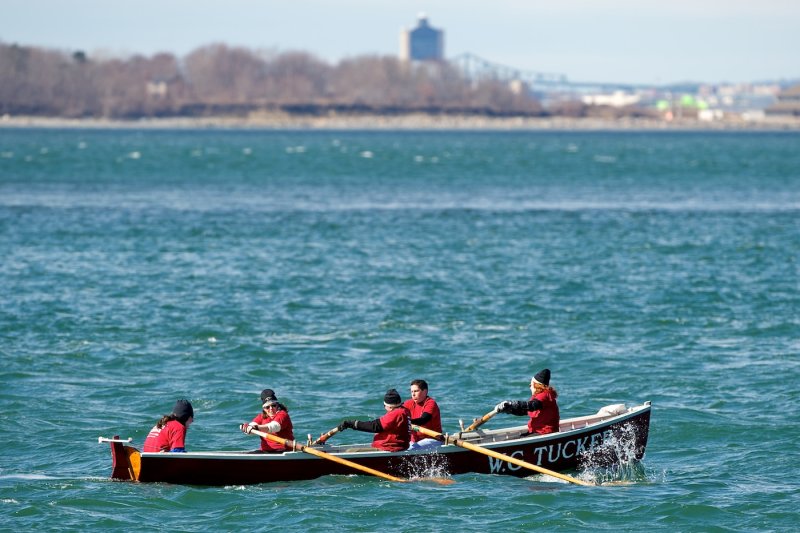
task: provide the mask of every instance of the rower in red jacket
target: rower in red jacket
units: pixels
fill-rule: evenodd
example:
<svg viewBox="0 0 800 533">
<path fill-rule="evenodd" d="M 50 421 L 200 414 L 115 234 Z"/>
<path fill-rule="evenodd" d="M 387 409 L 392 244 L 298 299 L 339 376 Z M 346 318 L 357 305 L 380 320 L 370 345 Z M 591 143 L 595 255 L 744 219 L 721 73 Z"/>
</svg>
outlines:
<svg viewBox="0 0 800 533">
<path fill-rule="evenodd" d="M 557 396 L 557 391 L 549 385 L 551 373 L 549 369 L 543 369 L 532 378 L 530 385 L 532 396 L 528 401 L 504 401 L 497 404 L 496 411 L 521 416 L 527 414 L 530 418 L 528 424 L 528 434 L 547 434 L 559 431 L 559 425 L 560 421 L 559 410 L 556 400 Z"/>
<path fill-rule="evenodd" d="M 353 429 L 376 434 L 372 443 L 372 447 L 382 450 L 394 452 L 406 450 L 409 446 L 410 440 L 410 413 L 402 404 L 402 400 L 396 389 L 389 389 L 384 397 L 384 407 L 387 413 L 380 418 L 370 421 L 345 420 L 338 426 L 338 430 Z"/>
<path fill-rule="evenodd" d="M 261 394 L 262 410 L 249 424 L 240 424 L 240 429 L 245 433 L 249 433 L 254 429 L 264 432 L 273 434 L 286 440 L 294 440 L 292 423 L 287 410 L 283 404 L 279 403 L 277 397 L 272 389 L 264 389 Z M 261 436 L 261 452 L 268 453 L 282 453 L 286 451 L 284 445 L 265 438 Z"/>
<path fill-rule="evenodd" d="M 185 438 L 186 432 L 193 421 L 193 409 L 191 403 L 187 400 L 181 399 L 176 402 L 171 413 L 162 417 L 150 431 L 144 442 L 143 452 L 185 452 Z"/>
<path fill-rule="evenodd" d="M 442 428 L 440 412 L 438 405 L 435 400 L 428 395 L 428 385 L 426 381 L 421 379 L 415 379 L 410 384 L 411 399 L 407 400 L 404 405 L 410 412 L 411 423 L 437 432 L 442 434 Z M 411 441 L 409 449 L 416 449 L 441 446 L 442 442 L 436 439 L 431 438 L 419 432 L 412 431 L 411 436 Z"/>
</svg>

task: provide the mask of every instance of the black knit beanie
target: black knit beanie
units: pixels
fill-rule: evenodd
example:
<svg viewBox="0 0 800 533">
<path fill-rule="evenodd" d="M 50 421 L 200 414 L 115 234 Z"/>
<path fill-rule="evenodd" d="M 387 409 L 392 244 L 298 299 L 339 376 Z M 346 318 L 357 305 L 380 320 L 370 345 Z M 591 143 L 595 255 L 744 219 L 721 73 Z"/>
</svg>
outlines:
<svg viewBox="0 0 800 533">
<path fill-rule="evenodd" d="M 549 369 L 544 369 L 534 375 L 534 381 L 538 383 L 543 385 L 548 386 L 550 381 L 551 373 Z"/>
<path fill-rule="evenodd" d="M 269 405 L 275 403 L 279 403 L 276 395 L 272 389 L 264 389 L 261 393 L 261 397 L 262 407 L 265 408 Z"/>
<path fill-rule="evenodd" d="M 388 406 L 394 407 L 398 406 L 402 404 L 402 400 L 400 395 L 396 389 L 389 389 L 386 393 L 384 397 L 384 404 Z"/>
<path fill-rule="evenodd" d="M 271 389 L 266 389 L 262 390 L 260 397 L 261 397 L 261 402 L 263 403 L 269 398 L 276 398 L 275 392 Z"/>
<path fill-rule="evenodd" d="M 189 418 L 193 416 L 193 408 L 191 404 L 188 400 L 184 399 L 179 399 L 173 408 L 172 413 L 176 418 L 179 422 L 185 425 Z"/>
</svg>

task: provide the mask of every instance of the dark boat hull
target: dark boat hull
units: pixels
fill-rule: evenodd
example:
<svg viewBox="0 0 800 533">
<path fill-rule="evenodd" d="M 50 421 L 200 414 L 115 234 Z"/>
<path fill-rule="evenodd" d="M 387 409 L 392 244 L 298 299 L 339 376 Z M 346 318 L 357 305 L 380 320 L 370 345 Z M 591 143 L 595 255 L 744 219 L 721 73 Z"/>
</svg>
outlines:
<svg viewBox="0 0 800 533">
<path fill-rule="evenodd" d="M 548 435 L 520 437 L 523 427 L 492 431 L 465 433 L 462 437 L 472 443 L 556 471 L 573 470 L 587 466 L 606 466 L 621 462 L 638 461 L 644 456 L 649 430 L 650 406 L 649 402 L 620 414 L 579 418 L 562 422 L 561 432 Z M 326 475 L 350 475 L 358 472 L 346 466 L 301 452 L 287 452 L 283 454 L 258 454 L 239 452 L 139 453 L 116 441 L 111 444 L 114 463 L 112 479 L 199 485 L 240 485 L 280 481 L 307 480 Z M 376 450 L 367 452 L 347 452 L 345 446 L 320 448 L 327 452 L 382 472 L 405 478 L 477 473 L 528 476 L 532 471 L 449 444 L 435 449 L 390 453 Z M 139 472 L 132 463 L 140 459 Z"/>
</svg>

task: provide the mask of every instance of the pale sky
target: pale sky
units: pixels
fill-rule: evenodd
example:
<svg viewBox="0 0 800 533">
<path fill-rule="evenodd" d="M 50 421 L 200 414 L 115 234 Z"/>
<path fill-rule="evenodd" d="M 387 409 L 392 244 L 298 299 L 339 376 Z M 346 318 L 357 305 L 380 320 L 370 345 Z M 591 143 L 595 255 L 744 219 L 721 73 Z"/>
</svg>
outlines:
<svg viewBox="0 0 800 533">
<path fill-rule="evenodd" d="M 400 29 L 415 26 L 418 12 L 426 13 L 432 26 L 445 31 L 445 55 L 449 58 L 466 52 L 522 70 L 563 74 L 573 81 L 663 84 L 684 81 L 718 83 L 800 78 L 800 0 L 441 0 L 437 1 L 387 0 L 0 0 L 0 42 L 117 55 L 136 53 L 148 55 L 164 51 L 182 56 L 200 46 L 219 42 L 256 50 L 305 50 L 329 62 L 368 54 L 397 55 Z"/>
</svg>

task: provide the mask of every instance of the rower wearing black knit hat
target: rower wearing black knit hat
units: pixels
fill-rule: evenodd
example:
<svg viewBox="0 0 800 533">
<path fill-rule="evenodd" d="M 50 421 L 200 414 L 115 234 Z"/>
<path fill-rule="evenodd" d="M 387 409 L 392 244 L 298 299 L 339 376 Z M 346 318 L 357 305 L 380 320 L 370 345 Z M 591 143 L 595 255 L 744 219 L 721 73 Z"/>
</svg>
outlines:
<svg viewBox="0 0 800 533">
<path fill-rule="evenodd" d="M 143 452 L 185 452 L 185 440 L 186 432 L 193 421 L 193 408 L 190 402 L 184 399 L 178 399 L 175 404 L 171 413 L 162 417 L 150 431 L 144 442 Z"/>
<path fill-rule="evenodd" d="M 494 408 L 499 412 L 522 416 L 526 414 L 530 417 L 528 424 L 528 434 L 545 434 L 558 432 L 560 420 L 559 409 L 556 401 L 557 391 L 549 385 L 551 373 L 549 369 L 543 369 L 532 377 L 530 385 L 532 395 L 528 401 L 502 401 Z"/>
<path fill-rule="evenodd" d="M 257 415 L 249 424 L 240 424 L 240 429 L 244 432 L 249 434 L 254 429 L 276 435 L 286 440 L 294 440 L 292 423 L 287 410 L 285 406 L 279 402 L 275 393 L 272 389 L 264 389 L 261 393 L 261 398 L 262 412 Z M 282 453 L 286 451 L 284 445 L 265 438 L 261 436 L 261 446 L 260 451 L 266 453 Z"/>
<path fill-rule="evenodd" d="M 403 406 L 401 396 L 396 389 L 389 389 L 384 396 L 384 407 L 387 413 L 380 418 L 369 421 L 345 420 L 337 427 L 340 431 L 348 428 L 371 433 L 376 433 L 371 447 L 387 451 L 403 451 L 409 447 L 410 439 L 410 412 Z"/>
</svg>

